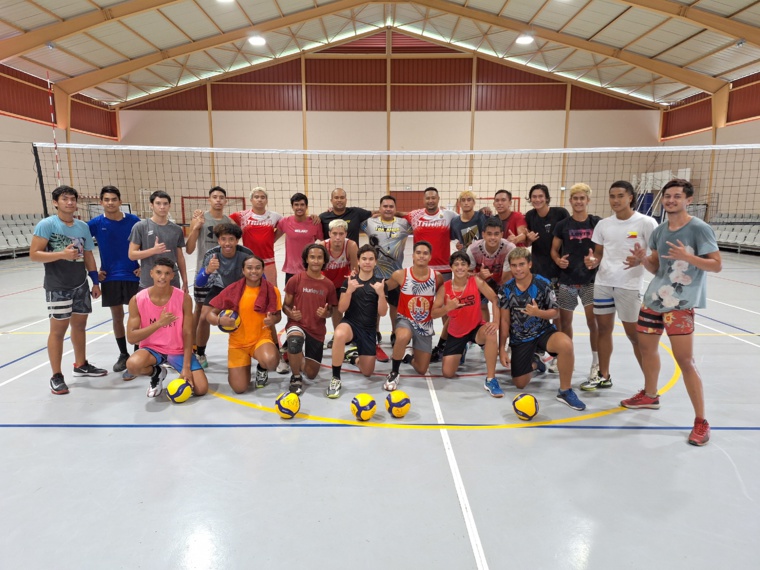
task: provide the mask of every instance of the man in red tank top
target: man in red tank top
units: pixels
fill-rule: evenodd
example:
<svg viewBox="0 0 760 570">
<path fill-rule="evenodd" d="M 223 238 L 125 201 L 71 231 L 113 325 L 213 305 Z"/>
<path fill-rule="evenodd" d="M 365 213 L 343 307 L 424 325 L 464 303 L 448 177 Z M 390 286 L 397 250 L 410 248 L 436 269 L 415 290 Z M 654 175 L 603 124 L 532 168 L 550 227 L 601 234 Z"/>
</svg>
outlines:
<svg viewBox="0 0 760 570">
<path fill-rule="evenodd" d="M 126 336 L 130 344 L 139 344 L 140 348 L 131 355 L 127 362 L 127 368 L 133 376 L 143 375 L 151 378 L 147 396 L 154 397 L 160 395 L 167 371 L 162 365 L 167 363 L 178 372 L 192 386 L 194 396 L 205 395 L 208 389 L 208 382 L 204 371 L 193 353 L 193 310 L 191 297 L 171 285 L 175 275 L 173 259 L 158 257 L 150 273 L 154 285 L 143 290 L 130 300 Z"/>
<path fill-rule="evenodd" d="M 469 275 L 470 263 L 469 255 L 462 251 L 457 251 L 450 256 L 450 264 L 452 271 L 452 280 L 448 281 L 437 292 L 432 311 L 432 318 L 438 318 L 448 314 L 448 339 L 443 352 L 442 365 L 442 372 L 445 378 L 454 378 L 461 359 L 470 341 L 476 343 L 484 350 L 487 372 L 484 388 L 491 396 L 501 398 L 504 394 L 497 381 L 495 372 L 498 353 L 497 334 L 499 329 L 500 315 L 496 294 L 490 286 L 479 277 Z M 481 314 L 481 295 L 490 300 L 494 308 L 494 313 L 491 322 L 483 322 Z"/>
</svg>

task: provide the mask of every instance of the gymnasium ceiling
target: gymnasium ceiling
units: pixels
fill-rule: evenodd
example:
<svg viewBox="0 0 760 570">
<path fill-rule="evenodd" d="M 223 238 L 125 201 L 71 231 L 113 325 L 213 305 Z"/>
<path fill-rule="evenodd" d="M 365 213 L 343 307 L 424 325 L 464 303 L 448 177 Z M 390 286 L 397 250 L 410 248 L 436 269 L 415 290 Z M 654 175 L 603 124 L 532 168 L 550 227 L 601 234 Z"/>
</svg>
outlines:
<svg viewBox="0 0 760 570">
<path fill-rule="evenodd" d="M 249 71 L 283 59 L 314 53 L 389 29 L 426 41 L 574 83 L 604 89 L 633 100 L 658 104 L 671 104 L 701 92 L 716 93 L 732 81 L 760 71 L 760 0 L 430 0 L 369 2 L 360 0 L 6 0 L 0 3 L 0 63 L 44 79 L 48 77 L 66 94 L 80 93 L 97 100 L 117 105 L 230 73 Z M 247 39 L 254 34 L 266 39 L 265 46 L 253 46 Z M 515 41 L 522 34 L 533 35 L 534 42 L 523 46 Z"/>
</svg>

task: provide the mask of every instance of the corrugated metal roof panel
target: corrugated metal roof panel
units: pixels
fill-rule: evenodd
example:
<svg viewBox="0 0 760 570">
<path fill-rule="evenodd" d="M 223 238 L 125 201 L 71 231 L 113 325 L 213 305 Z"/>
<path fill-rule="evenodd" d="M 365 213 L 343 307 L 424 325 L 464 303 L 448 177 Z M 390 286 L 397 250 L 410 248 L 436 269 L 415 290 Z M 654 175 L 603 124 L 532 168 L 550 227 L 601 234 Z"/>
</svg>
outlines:
<svg viewBox="0 0 760 570">
<path fill-rule="evenodd" d="M 152 46 L 130 30 L 118 22 L 110 22 L 92 29 L 87 33 L 115 49 L 129 58 L 132 59 L 152 53 L 154 50 Z"/>
<path fill-rule="evenodd" d="M 212 99 L 212 110 L 242 111 L 247 110 L 287 110 L 296 111 L 301 110 L 301 85 L 261 85 L 211 84 Z"/>
<path fill-rule="evenodd" d="M 306 92 L 307 110 L 314 111 L 386 111 L 386 91 L 385 86 L 360 85 L 353 86 L 323 85 L 307 85 Z"/>
<path fill-rule="evenodd" d="M 28 83 L 42 87 L 47 88 L 47 84 L 46 80 L 40 78 L 26 73 L 13 67 L 1 64 L 0 65 L 0 74 L 8 75 L 12 77 Z"/>
<path fill-rule="evenodd" d="M 734 80 L 732 87 L 735 88 L 752 83 L 760 81 L 760 73 L 755 73 L 750 75 L 745 76 L 739 79 Z"/>
<path fill-rule="evenodd" d="M 46 80 L 48 72 L 51 81 L 54 82 L 63 80 L 68 78 L 67 76 L 54 70 L 48 70 L 35 62 L 24 59 L 12 58 L 3 63 L 24 73 Z"/>
<path fill-rule="evenodd" d="M 196 41 L 219 33 L 217 28 L 198 6 L 195 2 L 183 2 L 179 4 L 169 5 L 159 9 L 170 19 L 186 34 Z"/>
<path fill-rule="evenodd" d="M 131 16 L 123 19 L 124 23 L 133 29 L 138 31 L 145 39 L 162 49 L 164 49 L 188 43 L 188 39 L 167 20 L 156 12 L 146 12 Z"/>
<path fill-rule="evenodd" d="M 221 28 L 224 32 L 232 31 L 241 27 L 241 21 L 245 21 L 245 14 L 241 9 L 240 5 L 244 6 L 251 3 L 242 0 L 238 2 L 226 3 L 222 2 L 203 0 L 201 4 L 205 12 L 211 17 L 215 24 Z M 268 19 L 275 18 L 279 16 L 273 1 L 266 2 L 259 2 L 260 6 L 254 12 L 260 13 L 260 17 Z"/>
<path fill-rule="evenodd" d="M 613 47 L 622 48 L 627 45 L 648 33 L 652 28 L 660 24 L 668 18 L 656 13 L 643 10 L 629 10 L 594 37 L 594 40 Z M 636 46 L 632 46 L 626 49 L 633 51 Z"/>
<path fill-rule="evenodd" d="M 306 63 L 306 83 L 386 83 L 386 61 L 374 59 L 330 59 L 326 60 L 318 59 L 314 60 L 308 59 Z"/>
<path fill-rule="evenodd" d="M 747 44 L 741 47 L 732 44 L 729 48 L 721 51 L 690 66 L 690 69 L 713 76 L 719 76 L 727 70 L 757 62 L 760 58 L 760 48 Z M 733 80 L 732 76 L 729 80 Z"/>
<path fill-rule="evenodd" d="M 679 66 L 683 66 L 700 57 L 705 53 L 733 44 L 736 41 L 724 35 L 708 31 L 703 31 L 662 54 L 656 59 Z"/>
<path fill-rule="evenodd" d="M 290 28 L 299 40 L 305 40 L 322 44 L 326 44 L 328 40 L 325 34 L 325 30 L 322 26 L 321 20 L 311 20 Z M 326 16 L 325 21 L 332 20 L 333 22 L 340 19 L 340 25 L 344 26 L 346 22 L 341 18 L 327 18 Z"/>
<path fill-rule="evenodd" d="M 646 35 L 643 39 L 633 43 L 628 49 L 646 57 L 652 57 L 674 46 L 695 34 L 699 33 L 703 28 L 691 25 L 677 20 L 671 19 L 659 28 Z"/>
<path fill-rule="evenodd" d="M 619 3 L 608 2 L 604 0 L 594 0 L 571 22 L 567 26 L 562 32 L 585 39 L 591 38 L 606 26 L 628 9 L 628 7 Z"/>
<path fill-rule="evenodd" d="M 323 50 L 319 53 L 333 53 L 356 54 L 384 54 L 386 50 L 386 35 L 384 31 L 338 46 Z"/>
<path fill-rule="evenodd" d="M 560 29 L 588 3 L 588 0 L 566 0 L 562 2 L 550 2 L 546 9 L 542 10 L 533 21 L 533 24 L 550 29 Z"/>
<path fill-rule="evenodd" d="M 57 46 L 63 48 L 92 62 L 99 67 L 105 67 L 126 61 L 126 59 L 115 52 L 83 34 L 79 34 L 62 39 L 57 42 Z"/>
<path fill-rule="evenodd" d="M 48 10 L 65 20 L 93 11 L 93 4 L 98 4 L 102 6 L 104 3 L 96 3 L 85 0 L 67 0 L 63 1 L 57 0 L 35 0 L 36 4 Z"/>
<path fill-rule="evenodd" d="M 46 13 L 40 10 L 32 4 L 27 2 L 15 1 L 17 2 L 4 2 L 0 4 L 0 20 L 14 23 L 14 25 L 26 30 L 31 30 L 58 22 L 58 20 Z"/>
<path fill-rule="evenodd" d="M 240 82 L 267 83 L 301 83 L 301 62 L 297 59 L 261 69 L 242 73 L 232 77 L 224 78 L 223 83 L 231 82 L 235 83 Z"/>
<path fill-rule="evenodd" d="M 725 17 L 740 11 L 756 2 L 756 0 L 702 0 L 698 2 L 699 9 L 715 13 Z M 697 2 L 690 2 L 691 4 L 695 4 Z"/>
<path fill-rule="evenodd" d="M 43 47 L 25 54 L 24 58 L 29 61 L 40 64 L 44 62 L 45 66 L 55 70 L 67 76 L 74 76 L 96 70 L 98 68 L 59 50 L 55 49 L 51 50 L 46 47 Z M 43 73 L 42 78 L 46 75 Z"/>
<path fill-rule="evenodd" d="M 755 4 L 754 6 L 744 11 L 740 14 L 735 17 L 736 20 L 747 24 L 755 26 L 760 27 L 760 4 Z"/>
<path fill-rule="evenodd" d="M 530 73 L 524 70 L 518 69 L 486 60 L 478 59 L 477 68 L 476 79 L 478 83 L 558 83 L 559 79 L 555 80 L 538 75 Z"/>
<path fill-rule="evenodd" d="M 460 51 L 428 42 L 421 38 L 413 37 L 402 33 L 392 32 L 392 49 L 394 54 L 430 53 L 461 53 Z"/>
<path fill-rule="evenodd" d="M 106 102 L 119 103 L 125 99 L 126 95 L 126 87 L 124 83 L 109 82 L 101 85 L 102 88 L 93 88 L 85 90 L 82 93 L 97 100 Z"/>
<path fill-rule="evenodd" d="M 144 110 L 207 110 L 207 102 L 206 87 L 202 86 L 175 93 L 168 96 L 147 101 L 129 108 Z"/>
<path fill-rule="evenodd" d="M 538 2 L 534 0 L 510 0 L 512 1 L 506 2 L 501 15 L 505 17 L 514 19 L 526 22 L 531 20 L 536 15 L 543 4 L 543 2 Z"/>
<path fill-rule="evenodd" d="M 438 13 L 435 17 L 430 18 L 425 26 L 425 35 L 447 41 L 451 38 L 451 34 L 455 27 L 460 22 L 460 18 L 450 14 Z M 461 20 L 465 20 L 463 17 Z"/>
</svg>

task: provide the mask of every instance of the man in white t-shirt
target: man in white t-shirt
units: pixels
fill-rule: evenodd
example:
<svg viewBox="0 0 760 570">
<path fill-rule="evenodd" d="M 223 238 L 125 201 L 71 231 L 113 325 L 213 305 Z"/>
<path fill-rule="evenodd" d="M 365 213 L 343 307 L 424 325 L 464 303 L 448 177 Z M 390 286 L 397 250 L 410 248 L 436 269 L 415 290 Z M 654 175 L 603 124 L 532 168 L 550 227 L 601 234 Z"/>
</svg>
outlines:
<svg viewBox="0 0 760 570">
<path fill-rule="evenodd" d="M 610 362 L 613 346 L 612 334 L 614 329 L 616 312 L 622 322 L 626 335 L 631 343 L 637 360 L 641 367 L 641 359 L 636 328 L 641 301 L 641 289 L 645 272 L 643 266 L 630 267 L 626 262 L 636 244 L 645 249 L 648 247 L 650 236 L 658 224 L 655 220 L 634 210 L 635 194 L 633 186 L 628 181 L 615 181 L 609 189 L 609 201 L 614 214 L 600 221 L 594 229 L 592 237 L 595 247 L 584 259 L 585 266 L 590 270 L 598 267 L 594 288 L 594 313 L 597 322 L 598 334 L 599 371 L 597 377 L 581 383 L 581 390 L 588 391 L 611 387 Z"/>
</svg>

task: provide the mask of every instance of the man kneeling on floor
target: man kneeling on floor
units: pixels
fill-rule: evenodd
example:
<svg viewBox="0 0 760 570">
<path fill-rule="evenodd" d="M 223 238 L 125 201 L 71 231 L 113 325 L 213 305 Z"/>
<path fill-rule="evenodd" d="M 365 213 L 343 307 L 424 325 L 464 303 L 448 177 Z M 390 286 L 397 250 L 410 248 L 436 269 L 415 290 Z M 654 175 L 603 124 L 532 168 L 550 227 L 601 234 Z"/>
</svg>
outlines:
<svg viewBox="0 0 760 570">
<path fill-rule="evenodd" d="M 511 373 L 514 386 L 519 389 L 525 388 L 531 380 L 538 353 L 546 352 L 557 357 L 560 379 L 560 387 L 555 398 L 575 410 L 582 411 L 587 407 L 572 390 L 571 382 L 574 366 L 574 352 L 572 340 L 563 333 L 557 331 L 551 320 L 559 316 L 559 308 L 550 282 L 541 276 L 531 274 L 531 254 L 526 248 L 518 247 L 508 254 L 508 260 L 513 278 L 503 285 L 499 293 L 499 306 L 501 310 L 501 320 L 499 346 L 501 364 L 508 368 L 510 364 L 506 346 L 507 340 L 512 352 Z"/>
<path fill-rule="evenodd" d="M 208 383 L 205 373 L 192 352 L 193 325 L 191 296 L 170 284 L 175 275 L 174 260 L 163 257 L 157 259 L 150 273 L 154 285 L 141 291 L 131 299 L 129 306 L 129 317 L 127 329 L 127 339 L 130 344 L 139 344 L 139 349 L 130 356 L 127 362 L 127 368 L 132 375 L 150 376 L 150 383 L 147 393 L 147 397 L 155 397 L 161 394 L 163 380 L 167 373 L 162 365 L 168 362 L 191 386 L 196 397 L 207 393 Z"/>
</svg>

